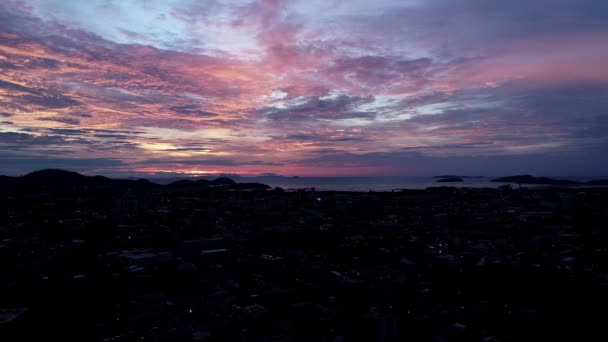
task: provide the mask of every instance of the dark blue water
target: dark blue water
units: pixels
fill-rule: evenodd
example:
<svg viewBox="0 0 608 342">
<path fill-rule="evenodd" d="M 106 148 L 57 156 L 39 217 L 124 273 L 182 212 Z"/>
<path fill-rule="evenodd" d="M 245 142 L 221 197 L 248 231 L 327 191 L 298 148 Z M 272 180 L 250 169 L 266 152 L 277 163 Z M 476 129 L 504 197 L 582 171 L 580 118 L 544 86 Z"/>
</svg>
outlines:
<svg viewBox="0 0 608 342">
<path fill-rule="evenodd" d="M 275 187 L 280 187 L 286 189 L 301 189 L 314 187 L 318 190 L 361 191 L 389 191 L 399 189 L 424 189 L 429 187 L 444 186 L 482 188 L 495 188 L 509 183 L 501 183 L 491 182 L 495 177 L 469 178 L 464 178 L 464 182 L 450 183 L 439 183 L 436 178 L 421 176 L 397 176 L 351 177 L 306 177 L 292 178 L 284 177 L 266 176 L 264 177 L 241 177 L 235 181 L 242 182 L 259 182 Z M 588 181 L 602 177 L 551 177 L 551 178 L 572 180 L 579 181 Z M 512 186 L 517 187 L 517 184 L 511 184 Z M 534 187 L 531 185 L 526 185 L 526 187 Z"/>
</svg>

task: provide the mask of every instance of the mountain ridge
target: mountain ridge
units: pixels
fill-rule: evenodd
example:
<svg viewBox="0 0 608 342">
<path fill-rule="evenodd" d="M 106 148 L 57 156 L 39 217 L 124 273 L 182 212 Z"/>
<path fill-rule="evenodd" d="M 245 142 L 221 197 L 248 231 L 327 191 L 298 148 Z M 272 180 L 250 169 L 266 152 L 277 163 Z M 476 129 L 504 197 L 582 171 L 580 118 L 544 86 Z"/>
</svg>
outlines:
<svg viewBox="0 0 608 342">
<path fill-rule="evenodd" d="M 173 189 L 194 189 L 213 188 L 251 190 L 257 190 L 270 189 L 271 187 L 265 184 L 257 183 L 238 183 L 227 177 L 220 177 L 214 180 L 210 180 L 200 179 L 195 181 L 186 179 L 181 180 L 165 185 L 154 183 L 146 179 L 114 179 L 99 175 L 91 176 L 84 175 L 76 172 L 59 169 L 41 169 L 22 176 L 14 177 L 0 175 L 0 186 L 3 188 L 13 188 L 17 187 L 34 188 L 87 187 L 112 188 L 123 188 L 121 187 L 144 189 L 162 188 Z"/>
</svg>

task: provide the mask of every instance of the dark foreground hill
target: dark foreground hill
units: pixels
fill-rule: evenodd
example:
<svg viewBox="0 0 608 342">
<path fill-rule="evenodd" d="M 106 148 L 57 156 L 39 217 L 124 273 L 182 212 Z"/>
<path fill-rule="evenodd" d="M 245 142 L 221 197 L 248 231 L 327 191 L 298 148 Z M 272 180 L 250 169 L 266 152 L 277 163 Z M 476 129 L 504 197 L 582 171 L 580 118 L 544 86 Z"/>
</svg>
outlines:
<svg viewBox="0 0 608 342">
<path fill-rule="evenodd" d="M 46 169 L 30 173 L 21 177 L 16 177 L 0 176 L 0 187 L 5 190 L 12 189 L 63 189 L 68 190 L 77 188 L 96 189 L 131 189 L 146 190 L 163 188 L 170 189 L 191 189 L 196 190 L 212 188 L 251 190 L 263 190 L 271 188 L 267 185 L 258 183 L 237 183 L 230 179 L 225 177 L 221 177 L 211 181 L 202 179 L 194 181 L 190 180 L 182 180 L 166 185 L 160 185 L 144 179 L 133 180 L 129 179 L 114 179 L 101 176 L 87 176 L 74 172 L 58 169 Z"/>
<path fill-rule="evenodd" d="M 21 177 L 12 177 L 2 176 L 0 179 L 0 185 L 5 189 L 32 189 L 45 188 L 49 189 L 54 188 L 58 189 L 62 188 L 66 189 L 81 188 L 128 188 L 141 189 L 158 187 L 159 186 L 144 179 L 135 180 L 119 179 L 113 179 L 101 176 L 87 176 L 74 172 L 57 169 L 46 169 L 30 173 Z"/>
</svg>

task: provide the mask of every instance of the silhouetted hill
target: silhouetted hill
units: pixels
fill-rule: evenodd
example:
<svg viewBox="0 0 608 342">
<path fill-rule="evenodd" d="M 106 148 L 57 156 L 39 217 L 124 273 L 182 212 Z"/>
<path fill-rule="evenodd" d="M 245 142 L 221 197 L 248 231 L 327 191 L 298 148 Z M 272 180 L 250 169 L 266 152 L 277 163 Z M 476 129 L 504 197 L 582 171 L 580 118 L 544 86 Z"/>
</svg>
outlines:
<svg viewBox="0 0 608 342">
<path fill-rule="evenodd" d="M 229 178 L 225 177 L 221 177 L 209 182 L 210 185 L 217 186 L 229 186 L 237 184 L 236 182 Z"/>
<path fill-rule="evenodd" d="M 184 179 L 182 180 L 176 181 L 166 185 L 166 186 L 174 189 L 178 189 L 187 190 L 187 189 L 194 190 L 198 190 L 207 189 L 209 186 L 211 182 L 208 180 L 204 179 L 192 180 L 188 179 Z"/>
<path fill-rule="evenodd" d="M 231 179 L 227 177 L 221 177 L 214 180 L 199 179 L 195 181 L 187 179 L 176 181 L 169 184 L 166 186 L 175 189 L 181 189 L 185 190 L 189 189 L 194 190 L 198 190 L 210 188 L 220 188 L 230 190 L 264 190 L 272 188 L 266 184 L 258 183 L 238 183 Z"/>
<path fill-rule="evenodd" d="M 165 185 L 156 184 L 144 179 L 135 180 L 131 179 L 113 179 L 102 176 L 87 176 L 74 172 L 58 169 L 46 169 L 33 172 L 21 177 L 0 176 L 0 187 L 3 189 L 51 189 L 66 190 L 82 188 L 91 189 L 90 188 L 111 190 L 132 189 L 144 189 L 167 188 L 181 191 L 186 190 L 198 191 L 213 188 L 228 190 L 264 190 L 272 188 L 266 184 L 256 183 L 237 183 L 233 180 L 227 177 L 221 177 L 214 180 L 199 179 L 194 181 L 187 179 L 181 180 Z"/>
<path fill-rule="evenodd" d="M 600 186 L 608 186 L 608 179 L 604 179 L 600 180 L 592 180 L 587 183 L 587 184 L 591 185 Z"/>
<path fill-rule="evenodd" d="M 22 177 L 22 180 L 32 183 L 79 183 L 85 182 L 89 177 L 82 175 L 78 173 L 59 169 L 45 169 L 43 170 L 35 171 L 26 175 Z"/>
<path fill-rule="evenodd" d="M 97 188 L 104 188 L 108 189 L 120 188 L 131 189 L 154 188 L 160 186 L 143 179 L 136 180 L 120 179 L 113 179 L 102 176 L 87 176 L 74 172 L 58 169 L 45 169 L 30 173 L 21 177 L 11 177 L 3 176 L 0 180 L 0 185 L 6 188 L 19 188 L 23 189 L 32 188 L 54 188 L 59 189 L 63 188 L 68 189 L 76 187 Z"/>
<path fill-rule="evenodd" d="M 167 186 L 172 187 L 190 187 L 196 184 L 194 181 L 186 179 L 177 181 L 167 184 Z"/>
<path fill-rule="evenodd" d="M 4 187 L 11 183 L 13 181 L 13 177 L 12 177 L 1 175 L 0 178 L 0 186 Z"/>
<path fill-rule="evenodd" d="M 261 183 L 235 183 L 234 185 L 230 186 L 231 189 L 248 190 L 267 190 L 272 188 L 268 185 Z"/>
<path fill-rule="evenodd" d="M 157 187 L 158 185 L 149 181 L 150 180 L 144 179 L 139 179 L 134 181 L 137 186 L 144 187 Z M 120 180 L 123 181 L 129 181 L 127 180 Z M 129 183 L 132 184 L 134 183 Z M 133 182 L 132 180 L 131 182 Z"/>
</svg>

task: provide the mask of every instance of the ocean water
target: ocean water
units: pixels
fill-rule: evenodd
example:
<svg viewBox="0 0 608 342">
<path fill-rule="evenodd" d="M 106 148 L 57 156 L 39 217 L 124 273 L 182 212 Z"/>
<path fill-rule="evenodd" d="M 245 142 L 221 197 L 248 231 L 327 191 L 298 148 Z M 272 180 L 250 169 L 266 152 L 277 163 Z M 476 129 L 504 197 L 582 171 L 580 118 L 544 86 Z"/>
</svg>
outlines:
<svg viewBox="0 0 608 342">
<path fill-rule="evenodd" d="M 286 189 L 309 189 L 313 187 L 317 190 L 321 191 L 325 190 L 344 191 L 388 191 L 404 189 L 424 189 L 429 187 L 446 186 L 478 188 L 495 188 L 510 183 L 501 183 L 491 182 L 495 177 L 463 178 L 464 182 L 446 183 L 437 182 L 437 178 L 421 176 L 384 176 L 362 177 L 301 177 L 295 178 L 271 176 L 265 176 L 263 177 L 240 177 L 234 181 L 241 182 L 257 182 L 267 184 L 273 187 L 280 187 Z M 587 181 L 595 179 L 602 179 L 602 177 L 550 177 L 557 179 L 563 179 L 579 181 Z M 510 184 L 514 187 L 518 187 L 518 184 Z M 534 185 L 525 185 L 525 187 L 534 187 Z"/>
</svg>

